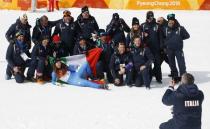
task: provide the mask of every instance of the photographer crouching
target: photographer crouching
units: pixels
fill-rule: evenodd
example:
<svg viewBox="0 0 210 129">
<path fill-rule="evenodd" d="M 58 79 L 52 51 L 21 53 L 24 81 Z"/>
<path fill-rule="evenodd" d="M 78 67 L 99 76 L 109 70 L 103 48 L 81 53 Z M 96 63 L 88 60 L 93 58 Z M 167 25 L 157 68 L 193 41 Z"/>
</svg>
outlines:
<svg viewBox="0 0 210 129">
<path fill-rule="evenodd" d="M 204 97 L 203 92 L 199 90 L 195 83 L 194 82 L 194 76 L 188 73 L 184 73 L 181 78 L 181 83 L 175 91 L 175 82 L 176 81 L 172 80 L 170 85 L 163 96 L 162 100 L 163 104 L 167 105 L 168 106 L 173 106 L 173 118 L 171 119 L 167 122 L 161 124 L 159 128 L 162 129 L 201 129 L 201 122 L 202 108 L 202 104 Z"/>
</svg>

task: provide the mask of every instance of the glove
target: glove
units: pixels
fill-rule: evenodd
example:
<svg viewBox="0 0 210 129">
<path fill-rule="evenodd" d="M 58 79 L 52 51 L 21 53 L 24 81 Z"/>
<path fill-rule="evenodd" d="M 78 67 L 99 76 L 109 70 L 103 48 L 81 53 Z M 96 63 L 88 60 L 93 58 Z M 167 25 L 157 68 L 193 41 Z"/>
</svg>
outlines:
<svg viewBox="0 0 210 129">
<path fill-rule="evenodd" d="M 126 70 L 131 70 L 133 66 L 133 63 L 131 62 L 129 62 L 125 67 Z"/>
</svg>

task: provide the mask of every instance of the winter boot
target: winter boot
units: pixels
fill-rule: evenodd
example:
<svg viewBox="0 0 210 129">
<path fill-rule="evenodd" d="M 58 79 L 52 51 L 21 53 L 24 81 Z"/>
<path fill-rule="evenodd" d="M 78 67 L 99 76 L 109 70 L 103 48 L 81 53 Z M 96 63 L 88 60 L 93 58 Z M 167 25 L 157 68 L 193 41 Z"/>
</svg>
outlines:
<svg viewBox="0 0 210 129">
<path fill-rule="evenodd" d="M 109 86 L 106 84 L 101 84 L 100 87 L 100 89 L 109 90 Z"/>
<path fill-rule="evenodd" d="M 36 79 L 33 77 L 26 77 L 26 81 L 27 80 L 31 82 L 36 82 Z"/>
<path fill-rule="evenodd" d="M 42 76 L 37 76 L 36 78 L 36 82 L 39 84 L 44 84 L 45 81 L 44 80 Z"/>
<path fill-rule="evenodd" d="M 11 76 L 7 74 L 5 76 L 5 80 L 10 80 L 11 78 Z"/>
</svg>

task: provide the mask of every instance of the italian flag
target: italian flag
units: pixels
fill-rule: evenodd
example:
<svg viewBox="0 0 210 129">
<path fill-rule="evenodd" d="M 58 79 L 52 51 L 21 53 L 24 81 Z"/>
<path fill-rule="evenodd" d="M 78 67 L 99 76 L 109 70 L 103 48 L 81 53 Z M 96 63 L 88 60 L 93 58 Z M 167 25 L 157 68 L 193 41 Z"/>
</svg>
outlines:
<svg viewBox="0 0 210 129">
<path fill-rule="evenodd" d="M 86 63 L 88 63 L 90 67 L 92 73 L 96 78 L 96 65 L 100 57 L 102 50 L 101 48 L 95 48 L 90 50 L 85 54 L 77 55 L 65 57 L 62 57 L 61 59 L 63 62 L 64 63 L 68 66 L 73 65 L 81 66 Z M 50 64 L 52 64 L 52 66 L 55 62 L 55 58 L 49 57 L 51 58 L 50 60 Z M 104 82 L 96 80 L 92 81 L 98 83 L 100 84 L 103 84 Z"/>
</svg>

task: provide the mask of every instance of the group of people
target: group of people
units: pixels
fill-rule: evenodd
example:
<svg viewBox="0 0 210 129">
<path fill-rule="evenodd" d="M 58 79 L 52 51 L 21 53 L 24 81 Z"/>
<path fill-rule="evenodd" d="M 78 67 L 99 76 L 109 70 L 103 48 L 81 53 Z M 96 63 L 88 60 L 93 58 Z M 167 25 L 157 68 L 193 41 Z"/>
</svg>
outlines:
<svg viewBox="0 0 210 129">
<path fill-rule="evenodd" d="M 190 74 L 186 72 L 185 60 L 183 52 L 183 40 L 188 39 L 190 36 L 184 27 L 180 25 L 174 14 L 168 14 L 166 19 L 160 17 L 156 20 L 152 11 L 148 11 L 146 15 L 146 20 L 142 25 L 135 16 L 132 20 L 132 27 L 130 28 L 118 13 L 114 13 L 110 22 L 107 26 L 106 30 L 100 29 L 95 18 L 90 15 L 88 7 L 86 6 L 82 8 L 81 13 L 76 20 L 71 16 L 71 12 L 66 9 L 63 13 L 63 18 L 56 21 L 49 21 L 47 16 L 43 16 L 37 20 L 31 36 L 30 30 L 31 26 L 28 22 L 28 18 L 26 14 L 20 16 L 14 24 L 12 24 L 6 33 L 6 38 L 9 43 L 6 55 L 6 59 L 8 63 L 6 71 L 6 80 L 10 80 L 13 75 L 17 83 L 23 83 L 25 79 L 34 82 L 50 81 L 56 85 L 61 82 L 79 86 L 86 86 L 101 89 L 108 89 L 106 83 L 94 81 L 90 80 L 103 80 L 105 77 L 109 83 L 114 83 L 115 87 L 124 85 L 141 87 L 143 85 L 150 90 L 150 83 L 154 75 L 158 83 L 162 83 L 162 76 L 161 65 L 164 60 L 169 65 L 171 72 L 169 76 L 172 77 L 172 82 L 164 95 L 162 100 L 165 105 L 173 106 L 173 119 L 160 125 L 160 129 L 201 129 L 201 124 L 202 102 L 204 98 L 203 94 L 194 83 L 194 77 Z M 88 62 L 84 63 L 84 57 L 89 55 L 90 51 L 95 53 L 100 52 L 99 56 L 96 63 L 96 75 L 93 76 Z M 67 63 L 76 61 L 83 60 L 84 65 L 76 65 Z M 181 80 L 181 84 L 176 91 L 174 88 L 175 84 Z M 179 73 L 176 66 L 176 59 L 179 67 Z M 28 67 L 26 78 L 24 74 L 27 67 Z M 54 26 L 54 32 L 51 31 Z"/>
<path fill-rule="evenodd" d="M 106 29 L 100 29 L 96 20 L 90 13 L 88 7 L 84 6 L 81 10 L 81 13 L 76 20 L 71 16 L 71 12 L 67 10 L 63 11 L 63 18 L 55 21 L 49 21 L 47 16 L 44 15 L 36 20 L 36 24 L 33 29 L 32 36 L 30 32 L 31 26 L 28 22 L 28 18 L 26 14 L 19 17 L 15 23 L 11 25 L 6 33 L 6 38 L 10 44 L 7 51 L 6 58 L 8 62 L 6 73 L 6 80 L 10 79 L 13 74 L 17 82 L 22 83 L 26 79 L 30 81 L 36 81 L 40 82 L 52 80 L 51 74 L 53 70 L 53 64 L 49 64 L 49 57 L 53 57 L 57 59 L 64 57 L 82 54 L 86 54 L 91 50 L 95 48 L 101 48 L 102 52 L 96 66 L 97 75 L 93 78 L 99 80 L 107 78 L 108 82 L 118 86 L 126 85 L 139 87 L 144 85 L 148 89 L 150 89 L 150 82 L 154 76 L 156 79 L 157 83 L 162 83 L 162 76 L 161 65 L 164 60 L 168 64 L 171 70 L 170 77 L 177 82 L 186 71 L 185 61 L 183 51 L 183 40 L 188 39 L 190 36 L 184 27 L 180 25 L 174 14 L 167 14 L 167 20 L 161 17 L 156 20 L 152 11 L 148 11 L 146 14 L 146 21 L 140 25 L 139 19 L 133 16 L 131 29 L 119 14 L 114 12 L 112 18 Z M 26 78 L 24 72 L 27 66 L 28 68 Z M 176 59 L 179 67 L 179 72 L 178 72 L 175 59 Z M 29 51 L 33 45 L 32 52 Z M 54 27 L 54 33 L 52 31 Z M 36 72 L 36 77 L 34 77 Z"/>
</svg>

